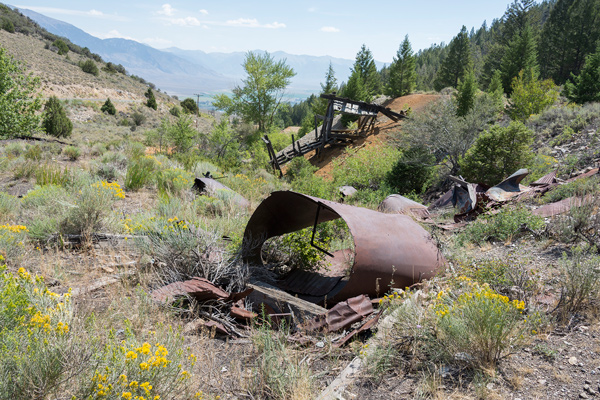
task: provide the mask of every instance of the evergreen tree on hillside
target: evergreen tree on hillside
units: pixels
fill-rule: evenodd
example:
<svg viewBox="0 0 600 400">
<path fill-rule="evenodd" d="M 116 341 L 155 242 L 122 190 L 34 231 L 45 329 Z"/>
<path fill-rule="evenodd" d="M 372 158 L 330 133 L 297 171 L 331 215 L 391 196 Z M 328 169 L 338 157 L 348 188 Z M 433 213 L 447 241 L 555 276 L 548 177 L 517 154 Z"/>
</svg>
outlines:
<svg viewBox="0 0 600 400">
<path fill-rule="evenodd" d="M 361 77 L 361 73 L 358 65 L 355 64 L 354 68 L 349 78 L 347 83 L 345 85 L 342 93 L 342 97 L 358 101 L 365 101 L 367 102 L 371 100 L 371 97 L 365 88 L 363 81 Z"/>
<path fill-rule="evenodd" d="M 580 104 L 588 102 L 600 102 L 600 44 L 595 53 L 587 56 L 586 61 L 580 75 L 576 76 L 572 73 L 571 79 L 565 83 L 564 92 L 566 97 L 572 102 Z"/>
<path fill-rule="evenodd" d="M 325 82 L 320 84 L 321 88 L 320 94 L 331 94 L 338 91 L 337 80 L 331 62 L 330 62 L 328 70 L 325 76 Z M 320 98 L 316 98 L 313 103 L 312 108 L 313 113 L 319 115 L 325 115 L 328 102 L 328 100 Z"/>
<path fill-rule="evenodd" d="M 563 83 L 568 79 L 571 73 L 577 74 L 583 66 L 586 56 L 594 51 L 596 43 L 600 38 L 600 0 L 558 0 L 551 13 L 542 31 L 540 46 L 540 61 L 543 76 L 552 78 L 558 83 Z"/>
<path fill-rule="evenodd" d="M 101 108 L 101 112 L 106 113 L 110 115 L 115 115 L 116 113 L 116 109 L 114 105 L 111 101 L 109 97 L 105 102 Z"/>
<path fill-rule="evenodd" d="M 151 88 L 148 88 L 147 93 L 146 91 L 145 96 L 147 99 L 146 105 L 150 108 L 157 110 L 157 103 L 155 97 Z"/>
<path fill-rule="evenodd" d="M 386 94 L 395 97 L 403 96 L 411 93 L 414 89 L 416 82 L 416 68 L 415 60 L 410 42 L 407 34 L 389 68 L 389 83 L 386 89 Z"/>
<path fill-rule="evenodd" d="M 459 80 L 463 79 L 468 70 L 472 67 L 472 62 L 469 37 L 468 36 L 467 29 L 464 25 L 457 36 L 453 38 L 448 47 L 448 54 L 442 62 L 440 69 L 436 78 L 435 87 L 437 91 L 449 86 L 457 88 Z"/>
<path fill-rule="evenodd" d="M 527 25 L 513 40 L 506 51 L 501 63 L 502 81 L 504 88 L 510 88 L 513 80 L 522 70 L 526 72 L 526 74 L 530 73 L 537 74 L 538 70 L 537 57 L 537 44 L 531 28 Z"/>
<path fill-rule="evenodd" d="M 363 44 L 360 50 L 357 54 L 353 68 L 352 73 L 357 73 L 362 81 L 362 85 L 368 96 L 368 102 L 375 96 L 382 92 L 381 83 L 381 79 L 378 73 L 371 51 Z"/>
<path fill-rule="evenodd" d="M 43 120 L 42 124 L 44 129 L 47 134 L 56 137 L 67 137 L 71 135 L 73 126 L 64 109 L 60 102 L 56 96 L 53 96 L 45 103 Z"/>
<path fill-rule="evenodd" d="M 500 110 L 503 108 L 503 99 L 504 91 L 502 83 L 501 73 L 499 70 L 495 70 L 490 83 L 487 90 L 488 93 L 492 99 L 496 107 Z"/>
<path fill-rule="evenodd" d="M 457 108 L 457 116 L 462 117 L 466 116 L 473 107 L 474 105 L 477 86 L 473 70 L 466 73 L 463 80 L 459 82 L 458 88 L 458 92 L 456 96 Z"/>
</svg>

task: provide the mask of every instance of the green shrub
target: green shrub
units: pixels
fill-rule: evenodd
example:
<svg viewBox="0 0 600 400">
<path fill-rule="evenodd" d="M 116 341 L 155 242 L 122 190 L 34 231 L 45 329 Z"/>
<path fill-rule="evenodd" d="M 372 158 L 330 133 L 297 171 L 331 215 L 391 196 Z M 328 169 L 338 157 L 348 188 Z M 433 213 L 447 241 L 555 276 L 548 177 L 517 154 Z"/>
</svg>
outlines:
<svg viewBox="0 0 600 400">
<path fill-rule="evenodd" d="M 385 181 L 385 179 L 399 159 L 400 153 L 396 150 L 389 147 L 376 146 L 357 150 L 347 149 L 347 157 L 336 159 L 333 163 L 333 175 L 335 184 L 340 186 L 345 185 L 351 185 L 358 189 L 366 189 L 377 190 Z"/>
<path fill-rule="evenodd" d="M 15 28 L 13 23 L 11 20 L 3 18 L 2 23 L 2 29 L 10 33 L 15 33 Z"/>
<path fill-rule="evenodd" d="M 147 184 L 151 182 L 155 168 L 155 162 L 152 158 L 144 157 L 140 157 L 130 162 L 127 169 L 124 185 L 127 190 L 137 191 Z"/>
<path fill-rule="evenodd" d="M 598 177 L 593 176 L 593 177 L 578 179 L 574 181 L 560 185 L 553 190 L 547 193 L 543 198 L 543 203 L 550 203 L 555 202 L 574 196 L 582 197 L 588 194 L 594 195 L 600 191 L 599 181 Z"/>
<path fill-rule="evenodd" d="M 38 276 L 33 277 L 21 267 L 15 276 L 2 268 L 0 274 L 0 346 L 3 350 L 0 354 L 0 377 L 0 397 L 20 399 L 31 398 L 48 398 L 60 395 L 57 392 L 60 384 L 74 371 L 71 363 L 84 356 L 85 351 L 77 351 L 71 328 L 73 320 L 72 305 L 68 294 L 62 298 L 48 290 L 42 277 Z"/>
<path fill-rule="evenodd" d="M 495 214 L 487 214 L 481 215 L 474 221 L 467 226 L 457 237 L 460 243 L 467 241 L 475 243 L 481 243 L 492 240 L 507 241 L 513 240 L 524 233 L 522 228 L 526 226 L 528 228 L 535 231 L 544 227 L 544 222 L 543 218 L 534 215 L 527 209 L 520 207 L 505 207 Z"/>
<path fill-rule="evenodd" d="M 79 148 L 74 146 L 67 146 L 63 149 L 62 154 L 65 156 L 70 160 L 72 161 L 76 161 L 80 156 L 81 152 Z"/>
<path fill-rule="evenodd" d="M 473 145 L 460 160 L 461 171 L 463 176 L 469 181 L 483 183 L 492 186 L 498 183 L 519 169 L 526 167 L 532 157 L 530 147 L 533 142 L 533 132 L 519 122 L 512 122 L 509 126 L 503 127 L 496 125 L 481 134 L 475 141 Z"/>
<path fill-rule="evenodd" d="M 17 198 L 6 193 L 7 192 L 0 191 L 0 223 L 6 222 L 9 217 L 16 215 L 20 207 L 20 203 Z"/>
<path fill-rule="evenodd" d="M 542 81 L 538 80 L 537 77 L 525 76 L 522 70 L 518 76 L 513 79 L 512 86 L 512 92 L 507 110 L 508 115 L 514 120 L 522 121 L 526 121 L 531 115 L 538 114 L 555 103 L 558 97 L 558 89 L 551 79 Z"/>
<path fill-rule="evenodd" d="M 199 110 L 197 103 L 191 98 L 185 98 L 180 104 L 184 112 L 190 114 L 194 114 L 194 115 L 198 114 Z"/>
<path fill-rule="evenodd" d="M 573 314 L 581 311 L 593 299 L 597 299 L 600 286 L 600 257 L 587 253 L 581 248 L 576 248 L 570 260 L 564 253 L 561 262 L 561 273 L 560 277 L 561 297 L 557 310 L 559 311 L 559 316 L 562 321 L 567 321 Z"/>
<path fill-rule="evenodd" d="M 141 126 L 146 120 L 146 116 L 142 113 L 138 111 L 132 114 L 132 119 L 134 126 Z"/>
<path fill-rule="evenodd" d="M 121 152 L 110 151 L 106 153 L 102 157 L 101 161 L 104 163 L 108 163 L 116 165 L 118 167 L 126 167 L 128 163 L 128 159 L 126 155 L 125 155 Z"/>
<path fill-rule="evenodd" d="M 103 186 L 99 184 L 95 184 L 82 187 L 75 200 L 75 203 L 69 209 L 63 220 L 60 221 L 59 228 L 61 233 L 80 235 L 85 238 L 91 238 L 91 235 L 100 231 L 106 224 L 106 220 L 112 209 L 112 205 L 118 194 L 112 188 Z"/>
<path fill-rule="evenodd" d="M 15 178 L 20 179 L 18 178 L 23 178 L 28 179 L 35 175 L 37 168 L 37 161 L 25 160 L 23 161 L 17 160 L 13 168 L 13 173 Z"/>
<path fill-rule="evenodd" d="M 89 59 L 88 60 L 82 61 L 79 62 L 79 66 L 82 70 L 82 71 L 93 75 L 96 76 L 99 74 L 99 70 L 95 62 Z"/>
<path fill-rule="evenodd" d="M 58 48 L 58 54 L 61 55 L 65 55 L 69 52 L 69 48 L 66 43 L 62 40 L 61 39 L 57 39 L 51 45 L 57 48 Z"/>
<path fill-rule="evenodd" d="M 433 173 L 435 162 L 435 158 L 426 148 L 416 147 L 406 150 L 388 173 L 385 179 L 387 183 L 394 192 L 404 195 L 412 192 L 417 193 L 421 193 L 426 189 L 426 185 L 431 178 Z"/>
<path fill-rule="evenodd" d="M 447 358 L 456 362 L 457 358 L 466 364 L 482 368 L 494 367 L 499 359 L 509 351 L 523 342 L 523 334 L 526 330 L 523 321 L 524 302 L 516 300 L 510 301 L 508 297 L 500 295 L 485 286 L 472 285 L 470 288 L 457 296 L 440 292 L 435 310 L 437 317 L 438 336 Z"/>
<path fill-rule="evenodd" d="M 44 111 L 44 115 L 42 124 L 44 129 L 47 134 L 56 137 L 68 137 L 72 134 L 73 125 L 69 118 L 68 118 L 64 109 L 57 97 L 53 96 L 45 103 Z"/>
<path fill-rule="evenodd" d="M 42 150 L 40 146 L 36 144 L 37 145 L 28 145 L 27 147 L 24 155 L 25 159 L 34 161 L 38 161 L 42 159 Z"/>
<path fill-rule="evenodd" d="M 169 111 L 171 115 L 176 116 L 174 117 L 179 117 L 181 114 L 181 108 L 177 106 L 172 106 Z"/>
<path fill-rule="evenodd" d="M 109 181 L 113 181 L 117 180 L 120 175 L 119 171 L 114 164 L 109 164 L 101 163 L 96 166 L 95 174 L 101 179 Z"/>
<path fill-rule="evenodd" d="M 116 109 L 114 105 L 111 101 L 109 97 L 104 103 L 101 108 L 101 111 L 110 115 L 115 115 L 116 113 Z"/>
<path fill-rule="evenodd" d="M 14 142 L 7 144 L 4 148 L 4 152 L 7 156 L 12 157 L 18 157 L 22 154 L 24 153 L 24 149 L 23 145 L 19 142 Z"/>
<path fill-rule="evenodd" d="M 296 157 L 290 162 L 286 172 L 286 178 L 291 184 L 294 191 L 326 199 L 331 198 L 334 191 L 334 188 L 331 182 L 326 181 L 321 177 L 314 174 L 319 169 L 311 165 L 310 162 L 303 157 Z"/>
<path fill-rule="evenodd" d="M 312 228 L 304 229 L 271 239 L 263 246 L 263 256 L 266 262 L 278 264 L 307 271 L 315 271 L 326 265 L 326 255 L 321 251 L 311 245 L 312 232 Z M 321 230 L 318 225 L 315 237 L 315 244 L 327 251 L 331 250 L 330 246 L 332 239 L 325 231 Z"/>
<path fill-rule="evenodd" d="M 0 255 L 3 260 L 7 260 L 11 262 L 15 262 L 23 252 L 24 248 L 24 241 L 26 237 L 27 227 L 23 225 L 4 224 L 0 226 Z"/>
<path fill-rule="evenodd" d="M 184 170 L 167 168 L 169 169 L 160 170 L 156 176 L 157 182 L 157 189 L 162 194 L 170 194 L 179 195 L 183 192 L 190 189 L 194 183 L 193 176 Z"/>
<path fill-rule="evenodd" d="M 73 182 L 73 174 L 69 169 L 65 167 L 64 169 L 59 166 L 50 164 L 40 164 L 36 169 L 35 174 L 36 185 L 43 186 L 48 185 L 65 186 Z"/>
</svg>

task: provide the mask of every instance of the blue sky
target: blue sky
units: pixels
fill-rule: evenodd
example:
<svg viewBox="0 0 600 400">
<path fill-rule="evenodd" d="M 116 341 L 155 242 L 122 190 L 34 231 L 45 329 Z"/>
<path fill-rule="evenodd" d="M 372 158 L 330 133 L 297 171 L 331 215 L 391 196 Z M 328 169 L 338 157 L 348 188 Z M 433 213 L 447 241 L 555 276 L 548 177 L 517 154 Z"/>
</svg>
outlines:
<svg viewBox="0 0 600 400">
<path fill-rule="evenodd" d="M 428 47 L 433 43 L 449 42 L 463 26 L 479 28 L 485 19 L 489 25 L 494 18 L 500 18 L 511 1 L 505 0 L 424 0 L 366 1 L 350 0 L 330 2 L 318 1 L 269 0 L 265 1 L 232 0 L 218 1 L 155 1 L 117 0 L 87 1 L 65 0 L 22 0 L 14 6 L 31 9 L 44 15 L 70 23 L 99 38 L 119 37 L 132 39 L 158 48 L 177 47 L 190 50 L 228 52 L 260 49 L 272 52 L 280 50 L 293 54 L 324 55 L 353 59 L 363 43 L 369 47 L 376 60 L 390 63 L 405 35 L 408 34 L 414 50 Z"/>
</svg>

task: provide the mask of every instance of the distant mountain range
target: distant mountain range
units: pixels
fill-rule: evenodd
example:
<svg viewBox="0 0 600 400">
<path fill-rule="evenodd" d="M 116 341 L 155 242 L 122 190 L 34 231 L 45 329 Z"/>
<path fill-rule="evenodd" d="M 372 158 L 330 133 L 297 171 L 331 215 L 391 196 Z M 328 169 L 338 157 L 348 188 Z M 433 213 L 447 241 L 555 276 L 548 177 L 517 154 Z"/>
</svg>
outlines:
<svg viewBox="0 0 600 400">
<path fill-rule="evenodd" d="M 92 52 L 100 55 L 104 60 L 123 65 L 130 74 L 137 75 L 154 84 L 162 90 L 183 97 L 189 97 L 197 93 L 203 93 L 207 96 L 220 92 L 229 91 L 245 77 L 242 65 L 245 56 L 245 52 L 221 53 L 208 53 L 198 50 L 183 50 L 176 47 L 160 50 L 132 40 L 118 38 L 106 39 L 99 39 L 70 24 L 27 9 L 19 9 L 19 11 L 53 34 L 65 37 L 75 44 L 89 48 Z M 296 73 L 287 91 L 289 100 L 301 100 L 313 93 L 319 92 L 330 62 L 340 83 L 347 80 L 354 61 L 326 56 L 294 55 L 279 51 L 271 54 L 275 60 L 286 59 L 288 65 L 292 67 Z M 384 65 L 378 62 L 378 67 Z"/>
</svg>

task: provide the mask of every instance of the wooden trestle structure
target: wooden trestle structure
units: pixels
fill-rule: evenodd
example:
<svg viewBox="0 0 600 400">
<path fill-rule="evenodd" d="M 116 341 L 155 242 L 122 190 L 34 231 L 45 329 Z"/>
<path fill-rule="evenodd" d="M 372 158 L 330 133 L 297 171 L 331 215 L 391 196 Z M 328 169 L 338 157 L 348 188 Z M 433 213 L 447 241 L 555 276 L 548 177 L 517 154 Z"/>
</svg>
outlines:
<svg viewBox="0 0 600 400">
<path fill-rule="evenodd" d="M 407 117 L 405 112 L 397 113 L 388 108 L 375 104 L 338 97 L 334 94 L 323 94 L 319 97 L 329 100 L 325 117 L 320 115 L 315 116 L 315 130 L 296 141 L 292 134 L 292 144 L 276 154 L 267 135 L 262 138 L 268 150 L 271 166 L 282 175 L 281 166 L 290 161 L 295 157 L 301 156 L 313 150 L 317 150 L 317 154 L 328 144 L 348 142 L 357 137 L 363 137 L 373 130 L 377 114 L 381 113 L 396 122 Z M 358 127 L 354 130 L 333 128 L 334 118 L 336 113 L 359 116 Z M 324 121 L 319 130 L 317 123 L 318 119 Z"/>
</svg>

